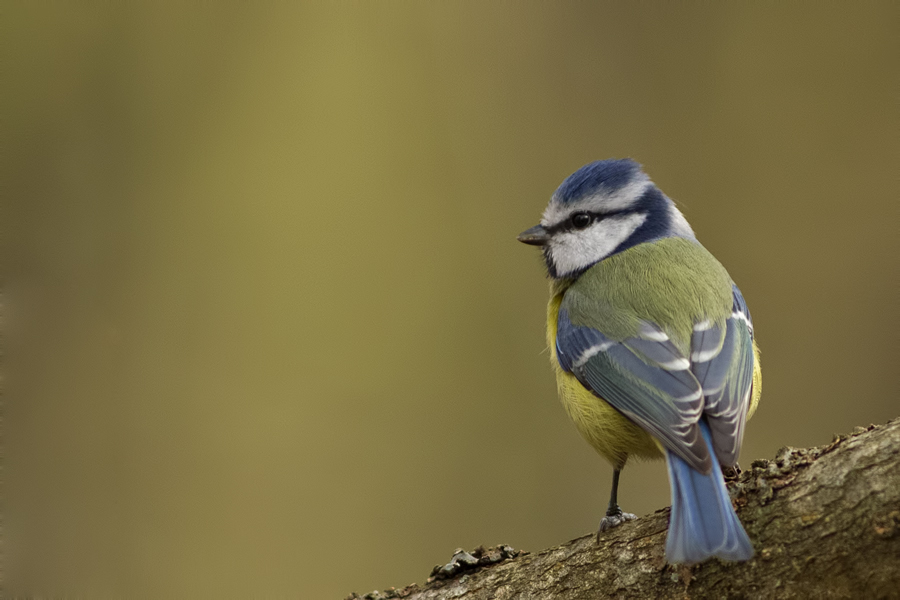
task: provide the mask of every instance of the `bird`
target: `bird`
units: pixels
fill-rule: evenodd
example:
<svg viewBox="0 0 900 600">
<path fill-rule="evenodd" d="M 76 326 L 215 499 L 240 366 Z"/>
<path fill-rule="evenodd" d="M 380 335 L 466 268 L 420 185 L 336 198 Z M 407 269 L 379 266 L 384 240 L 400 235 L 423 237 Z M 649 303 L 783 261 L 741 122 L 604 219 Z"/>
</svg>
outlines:
<svg viewBox="0 0 900 600">
<path fill-rule="evenodd" d="M 619 508 L 618 491 L 620 474 L 629 459 L 666 459 L 672 504 L 665 548 L 666 561 L 672 564 L 694 564 L 713 557 L 731 561 L 748 561 L 754 554 L 752 543 L 733 509 L 721 468 L 736 466 L 746 422 L 756 410 L 761 392 L 761 369 L 751 316 L 741 291 L 718 260 L 700 244 L 685 217 L 633 159 L 596 160 L 575 171 L 554 191 L 538 225 L 520 233 L 517 240 L 541 248 L 551 288 L 547 312 L 547 339 L 561 403 L 584 439 L 614 467 L 609 505 L 597 531 L 598 542 L 603 532 L 637 517 Z"/>
</svg>

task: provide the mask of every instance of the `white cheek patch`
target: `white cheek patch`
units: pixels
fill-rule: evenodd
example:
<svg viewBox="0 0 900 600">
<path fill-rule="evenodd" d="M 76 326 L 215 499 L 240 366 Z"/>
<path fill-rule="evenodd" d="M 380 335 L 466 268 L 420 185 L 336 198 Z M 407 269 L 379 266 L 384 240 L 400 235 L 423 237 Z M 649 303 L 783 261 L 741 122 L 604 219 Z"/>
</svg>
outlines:
<svg viewBox="0 0 900 600">
<path fill-rule="evenodd" d="M 542 217 L 541 224 L 545 227 L 550 227 L 567 219 L 572 213 L 582 211 L 602 213 L 627 209 L 635 204 L 652 184 L 646 174 L 641 174 L 628 184 L 610 193 L 601 192 L 584 198 L 574 203 L 561 204 L 556 197 L 552 198 Z"/>
<path fill-rule="evenodd" d="M 630 214 L 607 218 L 594 224 L 588 229 L 555 234 L 549 243 L 550 254 L 557 273 L 562 276 L 585 268 L 601 260 L 607 256 L 634 233 L 647 219 L 647 213 L 632 213 Z"/>
</svg>

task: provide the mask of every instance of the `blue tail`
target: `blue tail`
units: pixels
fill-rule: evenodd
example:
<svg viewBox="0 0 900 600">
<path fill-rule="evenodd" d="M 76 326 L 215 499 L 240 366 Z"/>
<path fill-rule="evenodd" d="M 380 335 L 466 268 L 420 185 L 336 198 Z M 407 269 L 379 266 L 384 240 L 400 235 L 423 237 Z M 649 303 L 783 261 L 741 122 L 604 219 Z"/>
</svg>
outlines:
<svg viewBox="0 0 900 600">
<path fill-rule="evenodd" d="M 713 451 L 708 426 L 701 420 L 700 425 L 703 436 L 712 456 L 713 465 L 710 474 L 704 475 L 690 467 L 684 460 L 671 453 L 666 452 L 672 499 L 671 517 L 667 536 L 666 549 L 667 560 L 671 563 L 696 563 L 713 556 L 732 561 L 750 560 L 754 553 L 752 545 L 731 504 L 719 463 Z"/>
</svg>

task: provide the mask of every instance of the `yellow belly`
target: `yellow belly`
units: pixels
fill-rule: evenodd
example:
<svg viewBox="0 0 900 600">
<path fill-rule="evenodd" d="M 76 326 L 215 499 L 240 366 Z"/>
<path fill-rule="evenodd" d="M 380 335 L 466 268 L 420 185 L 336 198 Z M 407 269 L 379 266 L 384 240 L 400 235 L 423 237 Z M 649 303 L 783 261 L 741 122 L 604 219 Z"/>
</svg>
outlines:
<svg viewBox="0 0 900 600">
<path fill-rule="evenodd" d="M 579 432 L 592 447 L 615 467 L 621 469 L 630 455 L 645 458 L 662 458 L 661 448 L 654 439 L 641 428 L 626 418 L 607 403 L 590 392 L 572 375 L 556 367 L 557 382 L 560 399 Z"/>
</svg>

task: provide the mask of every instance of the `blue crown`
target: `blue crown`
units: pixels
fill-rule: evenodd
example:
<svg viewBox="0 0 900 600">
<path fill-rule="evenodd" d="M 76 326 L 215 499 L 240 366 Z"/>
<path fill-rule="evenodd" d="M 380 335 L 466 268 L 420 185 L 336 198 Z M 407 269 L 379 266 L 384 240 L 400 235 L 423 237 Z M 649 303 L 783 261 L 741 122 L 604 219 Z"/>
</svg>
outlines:
<svg viewBox="0 0 900 600">
<path fill-rule="evenodd" d="M 603 188 L 607 191 L 614 191 L 628 184 L 641 170 L 640 165 L 631 159 L 610 159 L 592 162 L 577 170 L 564 181 L 555 192 L 556 199 L 562 203 L 574 202 Z"/>
</svg>

